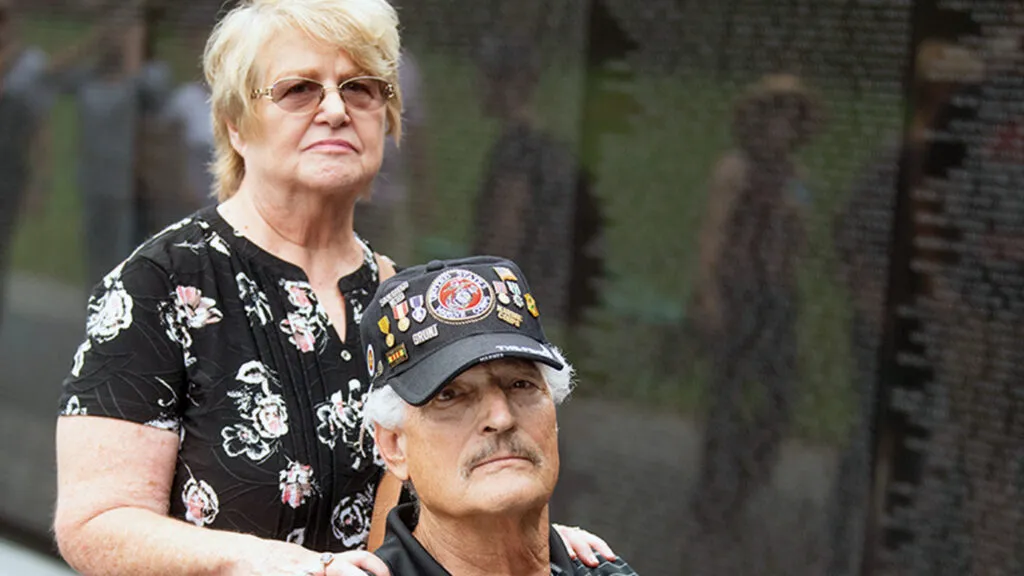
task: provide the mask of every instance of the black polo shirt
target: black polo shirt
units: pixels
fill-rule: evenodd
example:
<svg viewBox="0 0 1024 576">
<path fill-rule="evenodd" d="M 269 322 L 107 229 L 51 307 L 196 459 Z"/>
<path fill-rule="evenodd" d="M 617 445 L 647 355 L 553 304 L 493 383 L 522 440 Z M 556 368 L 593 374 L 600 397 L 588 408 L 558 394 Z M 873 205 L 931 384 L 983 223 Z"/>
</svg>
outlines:
<svg viewBox="0 0 1024 576">
<path fill-rule="evenodd" d="M 417 510 L 415 504 L 402 504 L 393 509 L 388 516 L 386 535 L 382 545 L 375 552 L 388 566 L 392 576 L 452 576 L 449 572 L 434 559 L 421 545 L 412 533 L 416 526 L 418 519 Z M 579 561 L 570 558 L 557 532 L 552 528 L 549 536 L 551 571 L 551 576 L 636 576 L 635 571 L 620 559 L 613 562 L 601 558 L 601 564 L 595 568 L 589 568 Z"/>
</svg>

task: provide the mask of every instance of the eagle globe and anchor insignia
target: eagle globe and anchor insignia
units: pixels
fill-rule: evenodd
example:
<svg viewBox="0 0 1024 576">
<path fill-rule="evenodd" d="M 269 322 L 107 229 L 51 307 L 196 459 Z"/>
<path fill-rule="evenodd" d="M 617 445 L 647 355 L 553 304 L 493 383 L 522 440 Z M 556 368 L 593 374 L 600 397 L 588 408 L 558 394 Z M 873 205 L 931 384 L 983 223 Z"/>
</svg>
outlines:
<svg viewBox="0 0 1024 576">
<path fill-rule="evenodd" d="M 452 269 L 442 273 L 435 278 L 427 290 L 427 307 L 431 315 L 441 322 L 452 324 L 472 322 L 485 316 L 491 312 L 495 301 L 490 284 L 482 277 L 470 271 L 461 269 Z"/>
</svg>

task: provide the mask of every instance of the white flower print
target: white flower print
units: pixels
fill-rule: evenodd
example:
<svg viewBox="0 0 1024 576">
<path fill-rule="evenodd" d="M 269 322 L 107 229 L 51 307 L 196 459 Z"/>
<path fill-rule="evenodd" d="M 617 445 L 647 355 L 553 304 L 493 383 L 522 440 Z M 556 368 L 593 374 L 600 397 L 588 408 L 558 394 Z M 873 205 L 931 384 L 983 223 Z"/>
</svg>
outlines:
<svg viewBox="0 0 1024 576">
<path fill-rule="evenodd" d="M 67 403 L 61 413 L 63 415 L 69 416 L 78 415 L 87 415 L 87 409 L 80 406 L 80 401 L 76 394 L 68 399 Z"/>
<path fill-rule="evenodd" d="M 271 454 L 271 447 L 269 442 L 262 438 L 251 426 L 244 424 L 236 424 L 222 429 L 223 447 L 227 456 L 234 457 L 244 454 L 250 459 L 257 462 L 261 461 Z"/>
<path fill-rule="evenodd" d="M 286 542 L 294 544 L 301 546 L 304 544 L 306 528 L 297 528 L 288 534 L 286 538 Z"/>
<path fill-rule="evenodd" d="M 86 353 L 90 351 L 92 346 L 91 344 L 91 340 L 86 339 L 78 348 L 74 356 L 73 365 L 71 372 L 72 376 L 76 378 L 80 377 L 81 370 L 84 366 L 85 358 Z"/>
<path fill-rule="evenodd" d="M 374 486 L 370 485 L 361 492 L 342 498 L 333 511 L 331 521 L 333 535 L 348 549 L 365 549 L 367 539 L 369 532 L 372 507 Z"/>
<path fill-rule="evenodd" d="M 185 519 L 200 527 L 212 523 L 219 512 L 219 501 L 216 493 L 208 483 L 202 480 L 197 481 L 194 477 L 189 479 L 183 487 L 182 500 L 186 509 Z"/>
<path fill-rule="evenodd" d="M 259 289 L 255 282 L 248 277 L 244 272 L 239 272 L 236 276 L 236 282 L 238 286 L 240 298 L 251 324 L 255 324 L 255 320 L 258 320 L 260 325 L 266 325 L 273 319 L 268 299 L 265 293 Z"/>
<path fill-rule="evenodd" d="M 167 431 L 178 432 L 181 423 L 176 419 L 172 418 L 160 418 L 148 421 L 144 425 Z"/>
<path fill-rule="evenodd" d="M 123 283 L 118 279 L 109 281 L 109 286 L 101 296 L 91 298 L 88 307 L 89 312 L 86 328 L 87 335 L 98 343 L 102 343 L 112 340 L 122 331 L 130 327 L 132 322 L 133 299 L 124 288 Z"/>
<path fill-rule="evenodd" d="M 287 318 L 280 322 L 280 329 L 289 336 L 289 341 L 304 353 L 316 350 L 319 337 L 329 324 L 326 313 L 316 300 L 314 292 L 308 282 L 302 281 L 281 280 L 280 283 L 287 295 L 288 300 L 297 310 L 287 313 Z M 326 344 L 326 340 L 322 340 L 320 344 Z"/>
<path fill-rule="evenodd" d="M 360 438 L 363 403 L 362 398 L 362 383 L 357 379 L 351 379 L 348 385 L 347 403 L 343 391 L 337 391 L 332 394 L 328 402 L 318 405 L 315 412 L 320 423 L 317 428 L 318 439 L 327 446 L 333 449 L 339 437 L 351 450 L 353 458 L 353 466 L 358 469 L 362 467 L 363 450 L 359 443 Z"/>
<path fill-rule="evenodd" d="M 271 385 L 276 386 L 277 382 L 268 368 L 257 359 L 245 363 L 238 369 L 236 380 L 243 384 L 242 388 L 228 391 L 227 395 L 235 400 L 235 404 L 240 416 L 245 422 L 222 428 L 223 447 L 228 457 L 237 457 L 243 454 L 255 461 L 262 461 L 279 447 L 280 439 L 289 432 L 287 408 L 283 397 L 271 391 Z"/>
<path fill-rule="evenodd" d="M 288 417 L 284 400 L 282 396 L 275 394 L 258 394 L 255 399 L 255 408 L 250 418 L 261 437 L 272 439 L 278 438 L 288 433 Z"/>
<path fill-rule="evenodd" d="M 192 338 L 187 323 L 181 321 L 179 312 L 177 307 L 170 302 L 165 302 L 161 304 L 161 321 L 165 328 L 165 333 L 171 341 L 180 345 L 184 350 L 186 362 L 188 366 L 189 350 L 192 344 Z"/>
<path fill-rule="evenodd" d="M 219 322 L 223 316 L 222 312 L 216 308 L 216 303 L 214 299 L 202 296 L 202 292 L 198 288 L 186 286 L 178 286 L 175 290 L 175 302 L 180 320 L 184 320 L 190 328 L 200 328 L 207 325 Z"/>
<path fill-rule="evenodd" d="M 183 241 L 172 245 L 176 248 L 186 249 L 190 251 L 195 254 L 197 254 L 205 247 L 205 243 L 201 241 L 199 242 L 192 243 L 185 241 Z"/>
<path fill-rule="evenodd" d="M 256 359 L 245 363 L 240 367 L 236 375 L 237 380 L 244 383 L 264 387 L 269 394 L 269 388 L 265 387 L 271 382 L 272 377 L 270 372 L 266 365 Z"/>
<path fill-rule="evenodd" d="M 221 236 L 215 231 L 211 231 L 207 237 L 207 241 L 210 247 L 227 256 L 230 256 L 230 248 Z"/>
<path fill-rule="evenodd" d="M 289 341 L 299 349 L 303 353 L 314 351 L 316 347 L 317 339 L 317 335 L 320 330 L 320 325 L 317 319 L 297 313 L 289 313 L 287 319 L 281 321 L 280 327 L 283 332 L 289 335 Z"/>
<path fill-rule="evenodd" d="M 279 486 L 281 490 L 281 503 L 297 508 L 304 503 L 307 497 L 313 495 L 315 489 L 312 466 L 291 462 L 288 468 L 280 471 L 279 476 Z"/>
<path fill-rule="evenodd" d="M 364 260 L 372 272 L 375 280 L 378 277 L 379 273 L 379 267 L 373 252 L 369 246 L 362 238 L 357 235 L 356 239 L 359 243 L 362 249 L 364 256 Z M 389 261 L 394 266 L 393 261 L 386 257 L 382 257 Z"/>
<path fill-rule="evenodd" d="M 357 325 L 361 323 L 363 315 L 364 309 L 362 301 L 359 299 L 352 299 L 353 320 Z"/>
</svg>

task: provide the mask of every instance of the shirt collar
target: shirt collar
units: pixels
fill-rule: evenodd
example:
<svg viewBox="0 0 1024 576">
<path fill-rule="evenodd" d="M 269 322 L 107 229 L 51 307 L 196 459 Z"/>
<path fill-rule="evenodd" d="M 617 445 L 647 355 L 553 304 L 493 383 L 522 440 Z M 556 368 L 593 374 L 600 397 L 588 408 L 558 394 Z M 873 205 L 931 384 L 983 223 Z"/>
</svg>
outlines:
<svg viewBox="0 0 1024 576">
<path fill-rule="evenodd" d="M 392 509 L 387 518 L 387 532 L 382 546 L 375 553 L 386 561 L 393 572 L 393 576 L 451 576 L 449 572 L 433 558 L 412 534 L 418 522 L 418 506 L 414 504 L 403 504 Z M 561 539 L 553 528 L 549 528 L 549 538 L 550 560 L 553 574 L 559 574 L 558 570 L 565 574 L 570 575 L 575 573 L 572 561 Z"/>
</svg>

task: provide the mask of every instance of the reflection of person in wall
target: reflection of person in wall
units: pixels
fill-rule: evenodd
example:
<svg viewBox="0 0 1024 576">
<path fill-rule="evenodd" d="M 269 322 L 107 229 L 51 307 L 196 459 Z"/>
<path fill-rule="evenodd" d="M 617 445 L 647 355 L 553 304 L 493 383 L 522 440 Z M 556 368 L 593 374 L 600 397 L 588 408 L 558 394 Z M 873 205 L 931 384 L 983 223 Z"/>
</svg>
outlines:
<svg viewBox="0 0 1024 576">
<path fill-rule="evenodd" d="M 47 119 L 57 94 L 56 80 L 66 73 L 67 69 L 110 31 L 98 29 L 77 44 L 68 47 L 51 59 L 40 48 L 23 45 L 20 40 L 15 11 L 10 0 L 0 0 L 0 315 L 3 311 L 5 278 L 9 254 L 18 218 L 24 206 L 33 210 L 41 210 L 48 187 L 46 163 L 48 136 Z"/>
<path fill-rule="evenodd" d="M 710 409 L 705 434 L 702 472 L 693 505 L 699 521 L 709 528 L 736 521 L 750 495 L 767 483 L 791 419 L 797 375 L 796 327 L 797 309 L 797 263 L 806 241 L 802 214 L 808 198 L 794 155 L 819 126 L 819 105 L 794 75 L 766 75 L 736 106 L 732 128 L 737 147 L 724 155 L 717 164 L 710 186 L 709 210 L 700 235 L 700 267 L 692 316 L 715 363 L 709 386 Z"/>
<path fill-rule="evenodd" d="M 369 197 L 360 199 L 356 206 L 356 219 L 359 223 L 359 229 L 371 243 L 389 255 L 397 262 L 409 262 L 415 259 L 414 241 L 423 235 L 425 225 L 433 220 L 433 196 L 429 166 L 429 145 L 426 132 L 427 104 L 423 89 L 421 67 L 409 50 L 403 50 L 399 63 L 399 82 L 403 97 L 403 139 L 401 148 L 391 140 L 386 146 L 382 166 Z"/>
<path fill-rule="evenodd" d="M 32 144 L 38 134 L 39 115 L 33 109 L 33 97 L 30 83 L 26 84 L 26 65 L 33 56 L 13 41 L 13 15 L 7 0 L 0 0 L 0 321 L 3 315 L 7 264 L 18 217 L 30 185 Z"/>
<path fill-rule="evenodd" d="M 140 79 L 136 105 L 137 109 L 134 207 L 136 220 L 133 246 L 191 213 L 201 205 L 191 187 L 194 177 L 187 138 L 196 136 L 186 132 L 187 124 L 176 121 L 166 113 L 172 97 L 180 95 L 177 89 L 172 91 L 172 82 L 168 65 L 157 57 L 156 29 L 167 19 L 168 3 L 164 0 L 146 0 L 141 13 L 140 32 L 135 40 L 138 45 L 127 48 L 139 51 L 138 64 L 132 63 L 124 74 Z M 195 114 L 203 114 L 212 147 L 212 121 L 208 104 L 199 104 Z M 205 169 L 212 162 L 212 148 L 208 147 L 203 150 L 206 154 Z"/>
<path fill-rule="evenodd" d="M 503 39 L 483 48 L 481 64 L 484 112 L 502 122 L 501 133 L 489 153 L 480 193 L 476 201 L 471 252 L 504 256 L 517 261 L 534 281 L 534 289 L 538 298 L 548 302 L 549 322 L 572 324 L 580 320 L 583 310 L 596 303 L 595 280 L 601 273 L 598 239 L 601 226 L 600 210 L 590 190 L 588 179 L 571 150 L 545 132 L 535 115 L 532 104 L 541 72 L 540 55 L 527 39 Z"/>
<path fill-rule="evenodd" d="M 833 230 L 839 283 L 847 288 L 851 302 L 850 339 L 853 368 L 851 386 L 859 412 L 850 439 L 842 449 L 831 502 L 831 560 L 829 574 L 852 574 L 860 549 L 856 537 L 865 512 L 870 481 L 871 427 L 874 416 L 875 382 L 879 375 L 878 354 L 882 340 L 886 298 L 888 293 L 893 226 L 899 172 L 907 183 L 921 182 L 929 136 L 941 111 L 948 106 L 951 96 L 966 85 L 980 82 L 984 66 L 978 58 L 951 43 L 930 40 L 922 43 L 916 54 L 916 92 L 912 115 L 905 134 L 897 134 L 856 174 L 848 199 L 835 219 Z M 909 194 L 914 214 L 935 213 L 939 206 Z M 942 146 L 931 146 L 932 162 L 947 163 Z M 917 224 L 916 233 L 936 234 L 942 232 Z"/>
<path fill-rule="evenodd" d="M 1014 85 L 1024 72 L 1019 28 L 1001 53 L 989 52 L 982 78 L 962 83 L 938 112 L 931 125 L 933 132 L 953 134 L 958 138 L 936 139 L 918 153 L 922 174 L 912 184 L 940 192 L 931 215 L 942 216 L 940 234 L 956 248 L 928 258 L 944 265 L 931 275 L 930 289 L 919 299 L 926 333 L 934 355 L 934 379 L 929 385 L 930 410 L 925 411 L 933 457 L 923 459 L 923 482 L 913 506 L 930 521 L 918 531 L 924 551 L 912 574 L 1017 574 L 1024 565 L 1024 442 L 1024 364 L 1020 361 L 1024 304 L 1024 209 L 1020 202 L 1024 181 L 1024 119 Z M 914 228 L 915 240 L 939 234 Z M 962 535 L 956 541 L 932 546 L 952 533 Z"/>
<path fill-rule="evenodd" d="M 127 256 L 143 233 L 137 195 L 139 182 L 136 175 L 140 123 L 146 110 L 155 109 L 159 100 L 166 94 L 170 83 L 169 71 L 166 66 L 144 61 L 145 24 L 141 17 L 140 3 L 135 3 L 128 13 L 106 18 L 119 21 L 123 29 L 100 47 L 93 63 L 64 78 L 64 89 L 75 93 L 79 124 L 78 186 L 82 201 L 87 283 L 91 286 L 99 282 L 106 273 Z"/>
</svg>

